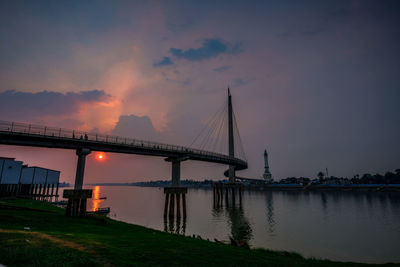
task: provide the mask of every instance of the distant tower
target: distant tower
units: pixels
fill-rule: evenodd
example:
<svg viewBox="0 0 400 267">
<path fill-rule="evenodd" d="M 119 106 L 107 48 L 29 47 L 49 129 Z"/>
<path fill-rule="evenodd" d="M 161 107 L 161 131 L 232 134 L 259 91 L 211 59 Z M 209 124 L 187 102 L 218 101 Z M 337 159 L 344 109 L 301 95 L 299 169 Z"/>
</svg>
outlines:
<svg viewBox="0 0 400 267">
<path fill-rule="evenodd" d="M 264 152 L 264 161 L 265 165 L 264 168 L 264 172 L 263 177 L 267 183 L 271 183 L 272 181 L 272 176 L 269 169 L 268 156 L 268 154 L 266 150 Z"/>
</svg>

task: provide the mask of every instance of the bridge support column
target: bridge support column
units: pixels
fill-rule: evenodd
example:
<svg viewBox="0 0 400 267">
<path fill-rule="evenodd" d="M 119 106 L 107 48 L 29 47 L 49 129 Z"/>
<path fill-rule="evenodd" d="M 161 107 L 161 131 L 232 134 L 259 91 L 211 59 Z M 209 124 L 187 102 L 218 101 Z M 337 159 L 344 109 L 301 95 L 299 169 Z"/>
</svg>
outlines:
<svg viewBox="0 0 400 267">
<path fill-rule="evenodd" d="M 86 156 L 92 152 L 90 150 L 86 148 L 81 148 L 83 149 L 78 149 L 76 150 L 76 154 L 78 157 L 77 167 L 76 172 L 76 177 L 75 182 L 74 189 L 78 190 L 82 189 L 83 183 L 84 173 Z"/>
<path fill-rule="evenodd" d="M 64 190 L 63 198 L 68 198 L 68 202 L 66 210 L 66 216 L 77 216 L 81 217 L 86 215 L 86 208 L 87 198 L 92 198 L 92 190 L 82 190 L 83 185 L 84 173 L 85 166 L 86 156 L 91 153 L 90 149 L 85 148 L 81 148 L 76 150 L 76 154 L 78 157 L 75 182 L 73 190 Z"/>
<path fill-rule="evenodd" d="M 175 160 L 177 161 L 172 161 L 172 187 L 179 187 L 180 185 L 180 161 Z"/>
<path fill-rule="evenodd" d="M 235 183 L 235 167 L 233 166 L 229 166 L 229 170 L 228 174 L 229 178 L 229 183 Z"/>
</svg>

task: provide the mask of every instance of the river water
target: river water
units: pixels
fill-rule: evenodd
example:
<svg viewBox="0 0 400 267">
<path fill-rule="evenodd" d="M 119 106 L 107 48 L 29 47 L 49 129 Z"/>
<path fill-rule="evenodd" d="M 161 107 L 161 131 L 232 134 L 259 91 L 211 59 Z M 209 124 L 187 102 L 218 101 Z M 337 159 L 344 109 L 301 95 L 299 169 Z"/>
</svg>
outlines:
<svg viewBox="0 0 400 267">
<path fill-rule="evenodd" d="M 93 188 L 95 198 L 106 196 L 107 200 L 88 200 L 88 208 L 111 207 L 111 218 L 160 230 L 190 235 L 199 235 L 204 239 L 228 241 L 230 237 L 236 240 L 245 240 L 252 247 L 298 252 L 304 256 L 343 261 L 353 261 L 371 263 L 400 262 L 400 193 L 369 192 L 324 192 L 280 191 L 244 191 L 241 203 L 237 200 L 235 205 L 214 206 L 213 191 L 205 189 L 189 189 L 186 199 L 187 205 L 187 219 L 165 221 L 163 214 L 165 197 L 162 188 L 126 186 L 96 186 L 86 188 Z"/>
</svg>

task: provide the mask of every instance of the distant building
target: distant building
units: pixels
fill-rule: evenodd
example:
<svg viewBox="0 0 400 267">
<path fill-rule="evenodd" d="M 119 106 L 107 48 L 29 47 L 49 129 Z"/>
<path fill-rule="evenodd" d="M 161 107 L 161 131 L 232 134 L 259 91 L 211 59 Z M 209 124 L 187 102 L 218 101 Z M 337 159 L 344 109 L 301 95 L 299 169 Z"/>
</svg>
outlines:
<svg viewBox="0 0 400 267">
<path fill-rule="evenodd" d="M 15 161 L 15 159 L 14 158 L 10 158 L 0 157 L 0 184 L 17 184 L 19 183 L 20 175 L 22 167 L 23 162 L 21 161 Z"/>
<path fill-rule="evenodd" d="M 263 178 L 264 178 L 266 183 L 272 183 L 273 179 L 272 180 L 272 175 L 269 169 L 268 154 L 266 149 L 264 152 L 264 162 L 265 166 L 264 167 L 264 171 Z"/>
</svg>

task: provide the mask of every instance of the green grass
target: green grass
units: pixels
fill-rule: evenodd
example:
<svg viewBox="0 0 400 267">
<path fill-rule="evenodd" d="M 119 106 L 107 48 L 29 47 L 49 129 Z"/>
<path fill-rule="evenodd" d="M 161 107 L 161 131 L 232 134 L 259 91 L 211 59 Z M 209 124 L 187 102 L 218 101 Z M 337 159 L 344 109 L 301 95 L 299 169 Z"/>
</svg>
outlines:
<svg viewBox="0 0 400 267">
<path fill-rule="evenodd" d="M 116 221 L 104 217 L 88 218 L 72 218 L 64 216 L 64 210 L 43 202 L 17 199 L 15 200 L 0 200 L 0 263 L 9 266 L 247 266 L 365 266 L 365 264 L 332 262 L 326 260 L 306 259 L 296 253 L 279 252 L 260 249 L 244 249 L 188 237 L 166 233 L 139 226 Z M 23 229 L 28 226 L 30 230 Z"/>
</svg>

